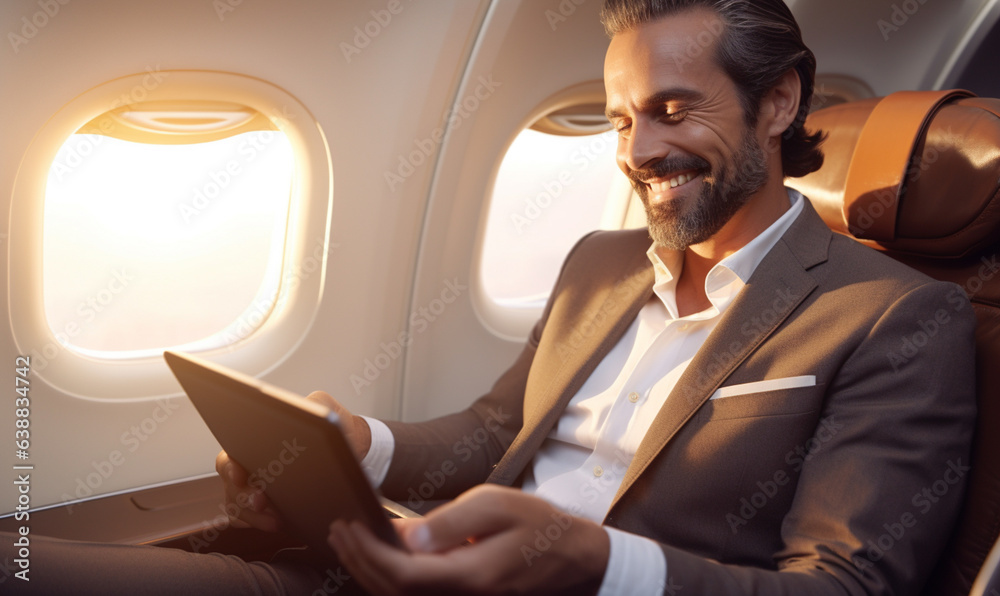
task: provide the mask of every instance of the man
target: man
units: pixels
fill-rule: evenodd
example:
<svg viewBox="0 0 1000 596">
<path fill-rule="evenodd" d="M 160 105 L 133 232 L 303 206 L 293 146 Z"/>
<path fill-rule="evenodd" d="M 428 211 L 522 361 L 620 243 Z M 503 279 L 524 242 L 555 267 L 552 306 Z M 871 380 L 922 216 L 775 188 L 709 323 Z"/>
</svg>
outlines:
<svg viewBox="0 0 1000 596">
<path fill-rule="evenodd" d="M 812 92 L 814 61 L 782 0 L 607 0 L 603 18 L 612 38 L 605 65 L 608 115 L 620 135 L 618 161 L 645 203 L 650 230 L 596 233 L 580 241 L 567 259 L 542 317 L 519 358 L 490 391 L 464 412 L 420 424 L 384 423 L 352 416 L 326 394 L 312 395 L 340 412 L 353 447 L 386 496 L 403 499 L 432 472 L 440 472 L 437 498 L 456 498 L 420 519 L 397 524 L 408 552 L 381 543 L 361 526 L 333 523 L 329 538 L 349 576 L 375 594 L 526 593 L 817 595 L 917 593 L 948 535 L 960 498 L 974 414 L 971 309 L 957 287 L 933 281 L 828 230 L 803 197 L 782 187 L 784 175 L 804 175 L 820 166 L 819 138 L 800 127 Z M 217 466 L 246 523 L 270 530 L 279 526 L 264 497 L 246 487 L 246 473 L 220 453 Z M 272 576 L 291 577 L 281 565 L 234 572 L 234 563 L 174 554 L 175 575 L 207 581 L 212 575 L 264 585 Z M 943 307 L 951 320 L 906 366 L 892 368 L 886 356 Z M 690 40 L 712 35 L 712 45 L 692 53 Z M 949 489 L 942 494 L 924 492 L 941 481 Z M 166 557 L 145 555 L 144 570 Z"/>
<path fill-rule="evenodd" d="M 945 542 L 959 502 L 974 414 L 971 311 L 958 288 L 925 277 L 829 231 L 801 195 L 782 188 L 784 175 L 801 176 L 820 167 L 819 136 L 800 128 L 811 96 L 815 63 L 781 0 L 607 0 L 603 18 L 612 38 L 605 64 L 608 116 L 620 135 L 618 165 L 630 177 L 647 210 L 652 249 L 645 231 L 594 234 L 575 246 L 523 354 L 491 391 L 463 413 L 422 424 L 379 423 L 352 417 L 327 396 L 317 395 L 345 415 L 358 452 L 388 496 L 403 499 L 445 462 L 456 467 L 436 496 L 458 498 L 421 519 L 398 523 L 409 554 L 381 543 L 362 527 L 334 523 L 329 538 L 350 574 L 375 594 L 591 591 L 637 594 L 917 594 Z M 943 307 L 955 316 L 946 333 L 905 368 L 890 368 L 887 355 Z M 455 447 L 484 427 L 490 440 L 464 461 Z M 219 471 L 233 476 L 228 496 L 239 499 L 245 477 L 222 454 Z M 920 495 L 942 478 L 951 489 L 932 503 Z M 250 511 L 247 520 L 273 528 L 275 519 Z M 690 48 L 708 32 L 714 41 L 700 53 Z M 523 487 L 523 491 L 498 487 L 469 488 L 483 482 Z"/>
</svg>

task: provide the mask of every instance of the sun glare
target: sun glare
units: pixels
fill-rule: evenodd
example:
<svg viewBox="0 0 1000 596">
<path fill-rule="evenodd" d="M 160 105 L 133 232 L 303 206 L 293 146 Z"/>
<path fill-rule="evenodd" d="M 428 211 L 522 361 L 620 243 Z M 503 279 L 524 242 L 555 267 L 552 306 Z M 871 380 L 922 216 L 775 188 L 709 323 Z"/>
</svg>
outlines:
<svg viewBox="0 0 1000 596">
<path fill-rule="evenodd" d="M 519 134 L 504 157 L 494 188 L 483 249 L 481 272 L 484 290 L 496 303 L 511 306 L 532 306 L 545 299 L 554 282 L 563 258 L 576 240 L 586 233 L 600 227 L 614 177 L 619 174 L 615 162 L 616 137 L 611 133 L 581 136 L 562 136 L 543 133 L 528 129 Z"/>
<path fill-rule="evenodd" d="M 193 144 L 143 144 L 92 134 L 73 134 L 60 149 L 49 172 L 44 200 L 43 289 L 47 321 L 59 341 L 78 351 L 106 357 L 135 357 L 166 348 L 195 344 L 220 345 L 234 339 L 221 336 L 224 329 L 251 329 L 259 324 L 277 295 L 287 222 L 293 165 L 291 145 L 283 133 L 266 130 L 243 133 L 215 141 Z"/>
</svg>

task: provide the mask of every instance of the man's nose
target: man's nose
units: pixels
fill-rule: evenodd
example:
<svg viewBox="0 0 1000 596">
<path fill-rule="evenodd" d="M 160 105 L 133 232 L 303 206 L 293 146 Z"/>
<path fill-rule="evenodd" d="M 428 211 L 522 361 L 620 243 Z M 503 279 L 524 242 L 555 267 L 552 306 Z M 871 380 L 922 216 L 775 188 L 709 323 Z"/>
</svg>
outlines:
<svg viewBox="0 0 1000 596">
<path fill-rule="evenodd" d="M 667 139 L 661 134 L 657 134 L 656 127 L 651 124 L 638 121 L 633 123 L 630 134 L 622 138 L 619 144 L 618 159 L 619 165 L 625 172 L 639 170 L 649 167 L 667 157 L 670 152 L 670 145 Z"/>
</svg>

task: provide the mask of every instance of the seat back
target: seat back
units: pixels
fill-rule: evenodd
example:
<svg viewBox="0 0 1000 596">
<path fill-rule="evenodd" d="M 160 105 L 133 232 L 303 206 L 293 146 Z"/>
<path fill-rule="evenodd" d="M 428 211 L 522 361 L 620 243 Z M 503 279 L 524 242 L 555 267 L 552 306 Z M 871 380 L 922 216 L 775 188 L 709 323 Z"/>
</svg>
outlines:
<svg viewBox="0 0 1000 596">
<path fill-rule="evenodd" d="M 978 321 L 976 341 L 978 415 L 967 492 L 954 532 L 923 593 L 928 596 L 966 596 L 1000 532 L 1000 100 L 974 97 L 965 91 L 948 92 L 901 92 L 887 97 L 843 104 L 815 112 L 807 121 L 806 127 L 828 131 L 823 168 L 809 176 L 786 181 L 807 196 L 832 230 L 850 236 L 933 277 L 959 284 L 969 296 Z"/>
</svg>

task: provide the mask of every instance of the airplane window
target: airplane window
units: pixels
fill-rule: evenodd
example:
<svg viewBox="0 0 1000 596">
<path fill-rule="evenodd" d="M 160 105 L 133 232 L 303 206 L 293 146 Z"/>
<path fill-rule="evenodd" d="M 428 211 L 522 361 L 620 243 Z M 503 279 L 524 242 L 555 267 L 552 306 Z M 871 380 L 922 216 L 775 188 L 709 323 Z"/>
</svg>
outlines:
<svg viewBox="0 0 1000 596">
<path fill-rule="evenodd" d="M 486 296 L 500 306 L 521 307 L 537 307 L 544 303 L 554 283 L 563 259 L 575 242 L 590 230 L 622 228 L 622 218 L 608 215 L 621 211 L 615 200 L 616 178 L 624 179 L 615 162 L 617 139 L 614 132 L 569 136 L 526 129 L 516 138 L 504 158 L 496 178 L 485 234 L 480 267 L 481 282 Z M 606 131 L 608 124 L 601 114 L 603 125 L 596 129 Z"/>
<path fill-rule="evenodd" d="M 116 127 L 122 133 L 111 135 L 90 125 L 70 136 L 59 150 L 49 171 L 44 200 L 43 259 L 43 290 L 46 318 L 51 329 L 67 347 L 87 355 L 114 358 L 147 356 L 168 347 L 204 349 L 230 344 L 249 335 L 268 315 L 278 295 L 293 173 L 292 146 L 284 133 L 245 124 L 255 116 L 231 109 L 223 115 L 134 110 L 115 119 L 118 124 L 131 119 L 134 126 Z"/>
</svg>

